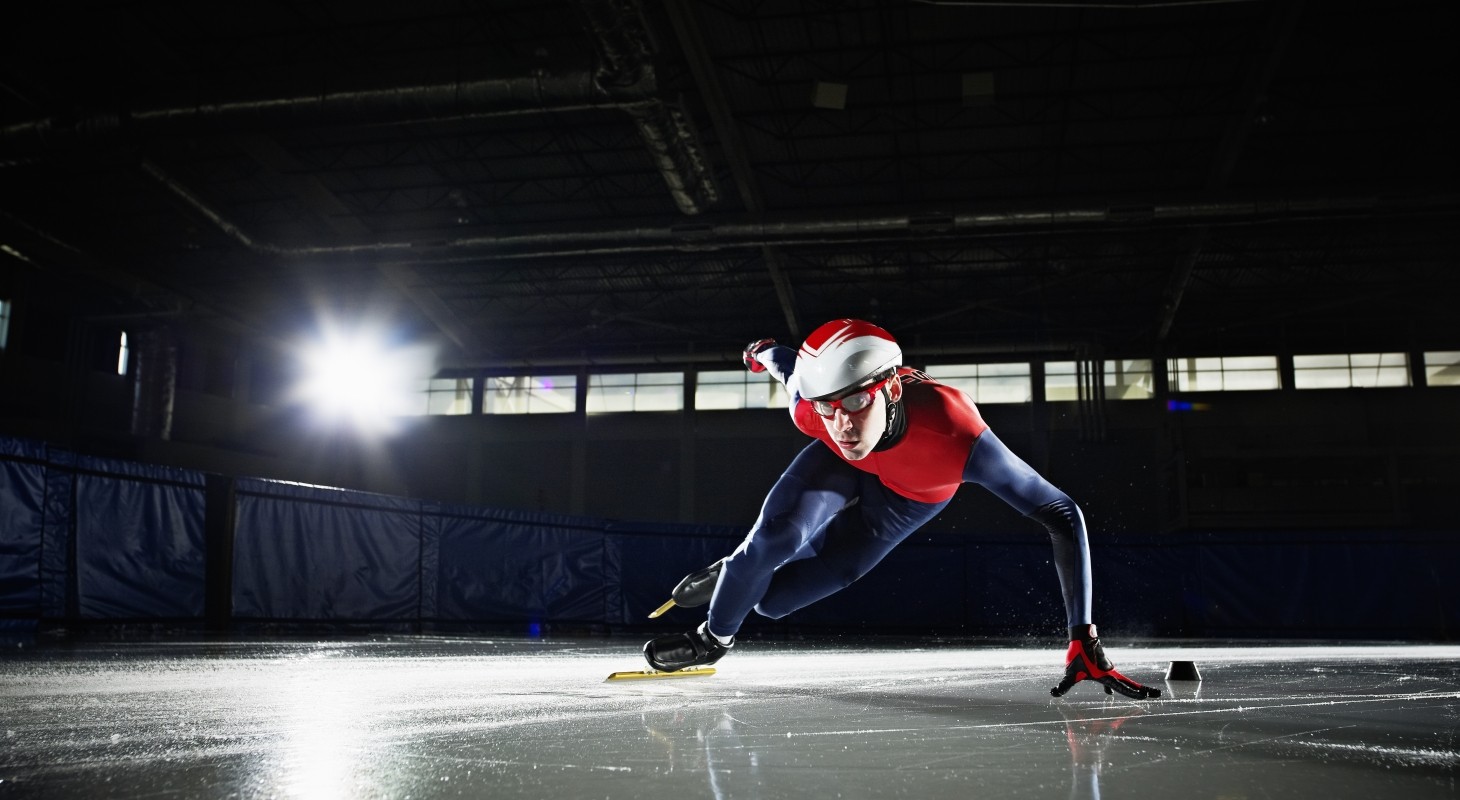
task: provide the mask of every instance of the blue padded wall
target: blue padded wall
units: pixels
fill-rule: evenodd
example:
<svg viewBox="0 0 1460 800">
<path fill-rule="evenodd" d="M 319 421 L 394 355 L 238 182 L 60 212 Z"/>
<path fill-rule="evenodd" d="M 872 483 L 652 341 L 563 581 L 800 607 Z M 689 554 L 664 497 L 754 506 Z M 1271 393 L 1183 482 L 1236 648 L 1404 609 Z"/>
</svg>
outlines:
<svg viewBox="0 0 1460 800">
<path fill-rule="evenodd" d="M 0 620 L 28 617 L 35 614 L 42 604 L 41 560 L 43 552 L 46 478 L 44 446 L 34 443 L 0 438 Z"/>
<path fill-rule="evenodd" d="M 203 612 L 205 552 L 203 526 L 205 506 L 203 473 L 106 459 L 80 458 L 75 465 L 75 502 L 73 508 L 77 613 L 84 618 L 198 618 Z"/>
<path fill-rule="evenodd" d="M 234 538 L 233 613 L 237 618 L 299 620 L 386 621 L 416 620 L 420 601 L 422 505 L 419 501 L 359 492 L 243 478 L 236 483 L 237 508 Z"/>
<path fill-rule="evenodd" d="M 606 621 L 608 575 L 618 576 L 618 563 L 608 561 L 602 522 L 549 515 L 493 511 L 477 508 L 457 507 L 436 509 L 436 523 L 440 532 L 435 617 L 446 620 L 511 620 L 541 623 L 555 621 L 601 623 Z"/>
<path fill-rule="evenodd" d="M 203 473 L 86 457 L 33 442 L 0 438 L 0 628 L 41 620 L 202 620 L 208 587 L 206 518 L 233 520 L 222 557 L 231 560 L 231 619 L 429 625 L 438 624 L 656 626 L 667 630 L 702 620 L 703 610 L 677 610 L 654 624 L 645 619 L 682 576 L 731 552 L 745 533 L 744 529 L 629 522 L 423 503 L 418 500 L 255 479 L 237 479 L 211 510 Z M 1460 557 L 1460 532 L 1400 530 L 1273 530 L 1091 533 L 1096 621 L 1113 637 L 1208 636 L 1452 639 L 1460 622 L 1460 584 L 1449 577 Z M 752 617 L 750 629 L 794 628 L 1058 636 L 1065 623 L 1047 535 L 1036 524 L 1020 519 L 1012 528 L 967 535 L 937 530 L 919 531 L 853 587 L 776 623 Z"/>
</svg>

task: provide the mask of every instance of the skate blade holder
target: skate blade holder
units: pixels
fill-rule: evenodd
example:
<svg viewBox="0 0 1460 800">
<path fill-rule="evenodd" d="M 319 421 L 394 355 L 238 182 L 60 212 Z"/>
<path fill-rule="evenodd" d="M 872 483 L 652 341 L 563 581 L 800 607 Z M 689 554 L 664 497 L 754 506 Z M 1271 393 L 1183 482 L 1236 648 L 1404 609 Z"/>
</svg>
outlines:
<svg viewBox="0 0 1460 800">
<path fill-rule="evenodd" d="M 666 672 L 654 670 L 640 670 L 613 672 L 605 679 L 609 681 L 652 679 L 703 677 L 713 675 L 717 672 L 714 667 L 692 667 L 673 672 Z"/>
</svg>

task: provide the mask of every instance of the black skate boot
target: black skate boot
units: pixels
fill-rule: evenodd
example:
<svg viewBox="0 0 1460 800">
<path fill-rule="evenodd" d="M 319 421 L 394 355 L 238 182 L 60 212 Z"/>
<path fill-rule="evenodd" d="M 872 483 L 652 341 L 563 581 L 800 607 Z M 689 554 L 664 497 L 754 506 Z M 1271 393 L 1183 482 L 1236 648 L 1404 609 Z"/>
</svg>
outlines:
<svg viewBox="0 0 1460 800">
<path fill-rule="evenodd" d="M 686 576 L 672 591 L 670 600 L 650 614 L 649 618 L 656 618 L 675 606 L 690 608 L 704 605 L 710 601 L 718 582 L 725 559 L 721 559 L 711 565 Z"/>
<path fill-rule="evenodd" d="M 689 667 L 710 665 L 722 658 L 733 645 L 733 639 L 730 645 L 721 644 L 708 630 L 707 621 L 691 632 L 660 637 L 650 640 L 644 647 L 644 655 L 650 666 L 661 672 L 675 672 Z"/>
</svg>

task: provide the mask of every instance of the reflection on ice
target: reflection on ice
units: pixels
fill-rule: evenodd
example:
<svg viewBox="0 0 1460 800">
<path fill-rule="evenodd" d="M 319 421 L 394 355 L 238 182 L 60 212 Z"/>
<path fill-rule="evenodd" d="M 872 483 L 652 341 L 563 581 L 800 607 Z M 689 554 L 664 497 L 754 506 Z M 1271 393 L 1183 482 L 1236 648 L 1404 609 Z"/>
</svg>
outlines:
<svg viewBox="0 0 1460 800">
<path fill-rule="evenodd" d="M 322 670 L 313 670 L 283 681 L 277 697 L 284 725 L 283 736 L 278 752 L 280 763 L 269 768 L 277 770 L 279 787 L 286 796 L 324 800 L 342 800 L 361 796 L 359 777 L 368 770 L 362 760 L 367 753 L 366 740 L 368 730 L 362 717 L 364 694 L 349 675 L 332 676 Z"/>
</svg>

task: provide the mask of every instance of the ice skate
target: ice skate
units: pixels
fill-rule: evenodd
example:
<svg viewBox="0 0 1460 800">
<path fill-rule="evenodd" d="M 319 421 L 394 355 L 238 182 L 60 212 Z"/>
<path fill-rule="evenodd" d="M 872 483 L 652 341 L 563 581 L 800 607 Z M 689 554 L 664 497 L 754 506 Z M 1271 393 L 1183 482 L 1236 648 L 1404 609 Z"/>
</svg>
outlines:
<svg viewBox="0 0 1460 800">
<path fill-rule="evenodd" d="M 657 618 L 676 605 L 687 608 L 698 607 L 709 602 L 715 590 L 725 559 L 721 559 L 709 566 L 688 575 L 675 587 L 671 594 L 671 599 L 650 614 L 649 619 Z"/>
<path fill-rule="evenodd" d="M 706 621 L 689 633 L 664 636 L 650 640 L 644 647 L 645 660 L 657 671 L 671 673 L 693 667 L 704 667 L 715 663 L 725 655 L 734 644 L 722 644 L 708 630 Z"/>
</svg>

